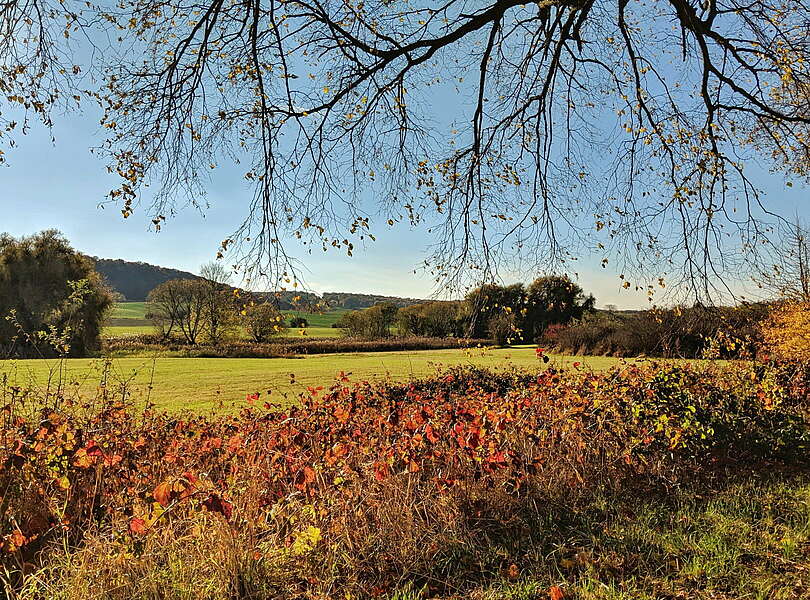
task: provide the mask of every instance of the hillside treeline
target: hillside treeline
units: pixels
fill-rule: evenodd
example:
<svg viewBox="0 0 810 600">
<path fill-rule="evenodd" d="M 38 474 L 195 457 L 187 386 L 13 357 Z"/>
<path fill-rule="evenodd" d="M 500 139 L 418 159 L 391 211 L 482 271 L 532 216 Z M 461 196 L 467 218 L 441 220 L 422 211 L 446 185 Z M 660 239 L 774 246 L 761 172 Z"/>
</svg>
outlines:
<svg viewBox="0 0 810 600">
<path fill-rule="evenodd" d="M 400 308 L 389 302 L 381 303 L 367 309 L 344 314 L 335 326 L 343 328 L 347 335 L 358 337 L 383 338 L 394 334 L 431 337 L 451 337 L 490 338 L 500 345 L 524 341 L 531 342 L 540 338 L 551 324 L 566 324 L 594 309 L 594 296 L 586 296 L 581 287 L 566 276 L 542 276 L 527 285 L 520 283 L 505 286 L 490 284 L 473 289 L 463 300 L 427 302 Z"/>
</svg>

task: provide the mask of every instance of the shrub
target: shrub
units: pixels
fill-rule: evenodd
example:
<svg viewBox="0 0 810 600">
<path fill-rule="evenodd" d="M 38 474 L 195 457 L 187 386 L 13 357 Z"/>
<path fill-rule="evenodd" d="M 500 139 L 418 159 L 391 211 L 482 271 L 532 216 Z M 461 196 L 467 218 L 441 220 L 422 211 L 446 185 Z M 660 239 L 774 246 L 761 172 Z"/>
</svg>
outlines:
<svg viewBox="0 0 810 600">
<path fill-rule="evenodd" d="M 751 358 L 761 343 L 760 324 L 769 310 L 766 304 L 753 304 L 736 307 L 709 308 L 705 307 L 657 309 L 632 313 L 598 312 L 587 315 L 556 333 L 555 348 L 562 352 L 585 354 L 600 354 L 622 356 L 644 356 L 698 358 Z"/>
<path fill-rule="evenodd" d="M 784 302 L 776 306 L 762 326 L 762 335 L 764 339 L 764 347 L 773 357 L 784 360 L 799 360 L 806 361 L 810 360 L 810 303 L 804 302 Z"/>
<path fill-rule="evenodd" d="M 0 235 L 0 354 L 4 357 L 35 357 L 60 355 L 85 356 L 98 350 L 103 321 L 113 302 L 112 293 L 103 282 L 91 259 L 76 252 L 59 232 L 50 229 L 36 235 L 17 239 L 4 234 Z"/>
<path fill-rule="evenodd" d="M 192 345 L 180 339 L 165 340 L 155 335 L 137 335 L 117 338 L 109 338 L 104 341 L 104 351 L 106 355 L 117 357 L 139 355 L 146 353 L 180 357 L 263 358 L 283 357 L 299 354 L 317 354 L 359 352 L 374 352 L 416 350 L 429 350 L 455 348 L 465 348 L 488 345 L 491 340 L 459 338 L 444 338 L 394 337 L 376 340 L 353 338 L 322 338 L 276 337 L 262 343 L 235 341 L 217 345 L 201 344 Z"/>
<path fill-rule="evenodd" d="M 285 325 L 283 316 L 274 305 L 267 303 L 257 304 L 246 306 L 242 312 L 242 323 L 244 328 L 251 340 L 257 343 L 262 343 L 267 341 L 273 337 L 284 333 L 287 329 Z"/>
<path fill-rule="evenodd" d="M 312 389 L 294 406 L 280 407 L 250 395 L 238 416 L 171 415 L 136 409 L 104 394 L 84 401 L 9 387 L 2 390 L 7 409 L 2 420 L 0 534 L 3 577 L 10 588 L 40 585 L 50 598 L 69 590 L 73 598 L 158 598 L 193 589 L 207 597 L 291 598 L 383 595 L 409 581 L 417 588 L 430 584 L 432 594 L 462 595 L 472 582 L 517 560 L 515 541 L 536 536 L 548 502 L 570 507 L 600 492 L 667 487 L 694 477 L 713 460 L 807 460 L 809 368 L 805 365 L 624 366 L 606 373 L 547 370 L 539 374 L 452 369 L 435 378 L 399 385 L 353 383 L 343 374 L 329 390 Z"/>
<path fill-rule="evenodd" d="M 309 326 L 306 318 L 298 316 L 293 316 L 290 320 L 290 328 L 305 328 Z"/>
</svg>

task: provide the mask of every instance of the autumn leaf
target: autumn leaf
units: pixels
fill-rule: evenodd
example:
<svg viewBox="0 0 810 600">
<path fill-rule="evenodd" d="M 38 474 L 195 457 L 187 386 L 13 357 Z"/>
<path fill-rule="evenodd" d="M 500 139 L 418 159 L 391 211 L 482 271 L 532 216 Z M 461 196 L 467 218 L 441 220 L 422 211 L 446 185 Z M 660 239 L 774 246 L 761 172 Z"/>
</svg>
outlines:
<svg viewBox="0 0 810 600">
<path fill-rule="evenodd" d="M 171 485 L 167 482 L 163 482 L 154 489 L 152 493 L 152 497 L 164 508 L 168 506 L 171 500 Z"/>
<path fill-rule="evenodd" d="M 548 588 L 548 594 L 549 600 L 564 600 L 567 596 L 561 587 L 555 585 Z"/>
<path fill-rule="evenodd" d="M 230 520 L 232 513 L 232 504 L 229 502 L 223 499 L 217 494 L 211 494 L 202 504 L 205 509 L 211 512 L 221 513 L 227 520 Z"/>
<path fill-rule="evenodd" d="M 140 535 L 145 535 L 148 530 L 145 520 L 140 518 L 132 518 L 129 523 L 129 532 L 133 534 Z"/>
</svg>

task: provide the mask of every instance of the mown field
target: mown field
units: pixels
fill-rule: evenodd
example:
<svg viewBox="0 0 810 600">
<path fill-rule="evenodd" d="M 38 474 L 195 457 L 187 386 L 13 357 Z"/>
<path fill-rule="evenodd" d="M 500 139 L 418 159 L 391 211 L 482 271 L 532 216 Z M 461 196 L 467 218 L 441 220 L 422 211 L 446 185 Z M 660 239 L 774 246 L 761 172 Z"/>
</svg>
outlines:
<svg viewBox="0 0 810 600">
<path fill-rule="evenodd" d="M 145 302 L 122 302 L 115 305 L 103 330 L 103 337 L 118 337 L 153 333 L 153 328 L 151 324 L 145 317 L 147 308 Z M 310 313 L 302 311 L 288 311 L 283 314 L 288 321 L 293 316 L 306 318 L 309 327 L 303 328 L 291 328 L 284 334 L 288 337 L 336 337 L 340 335 L 341 330 L 331 327 L 342 315 L 350 309 L 336 308 L 327 312 L 321 313 Z"/>
<path fill-rule="evenodd" d="M 220 404 L 242 403 L 248 394 L 260 393 L 262 398 L 291 399 L 308 387 L 329 386 L 342 371 L 354 381 L 388 379 L 398 381 L 429 376 L 446 366 L 467 365 L 503 369 L 512 368 L 538 370 L 542 368 L 531 346 L 505 349 L 458 349 L 426 351 L 329 354 L 292 358 L 249 359 L 137 357 L 108 360 L 93 359 L 0 361 L 0 378 L 7 374 L 10 384 L 42 388 L 55 387 L 60 380 L 69 389 L 86 395 L 94 392 L 103 381 L 111 389 L 121 389 L 124 385 L 134 399 L 149 399 L 161 408 L 176 410 L 182 409 L 205 410 L 218 408 Z M 618 363 L 619 359 L 604 357 L 577 357 L 555 356 L 549 364 L 569 365 L 575 362 L 595 370 L 603 370 Z"/>
</svg>

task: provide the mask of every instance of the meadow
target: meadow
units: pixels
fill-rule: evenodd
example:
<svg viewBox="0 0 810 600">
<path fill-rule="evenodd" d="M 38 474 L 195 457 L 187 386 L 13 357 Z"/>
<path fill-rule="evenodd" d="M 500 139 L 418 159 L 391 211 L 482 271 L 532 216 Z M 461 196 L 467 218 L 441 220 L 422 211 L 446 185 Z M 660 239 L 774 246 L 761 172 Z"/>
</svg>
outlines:
<svg viewBox="0 0 810 600">
<path fill-rule="evenodd" d="M 241 405 L 248 394 L 260 393 L 262 398 L 288 402 L 309 387 L 329 387 L 343 371 L 354 381 L 405 381 L 429 376 L 448 366 L 473 366 L 502 369 L 540 370 L 544 364 L 538 361 L 533 347 L 494 349 L 477 348 L 424 351 L 327 354 L 287 358 L 245 359 L 142 357 L 113 359 L 79 359 L 0 361 L 0 378 L 6 375 L 10 384 L 47 389 L 59 385 L 73 394 L 93 394 L 102 383 L 110 390 L 126 389 L 133 399 L 140 401 L 148 399 L 161 409 L 206 411 L 234 403 Z M 559 366 L 577 364 L 584 368 L 603 370 L 620 363 L 619 359 L 604 357 L 585 357 L 553 356 L 549 364 Z"/>
<path fill-rule="evenodd" d="M 153 333 L 154 329 L 150 322 L 146 319 L 147 303 L 143 302 L 120 302 L 114 306 L 102 331 L 103 337 L 118 337 Z M 308 323 L 308 328 L 290 328 L 283 334 L 287 337 L 302 337 L 321 338 L 336 337 L 341 335 L 341 330 L 331 327 L 342 315 L 350 309 L 337 308 L 321 313 L 313 313 L 302 311 L 285 311 L 284 315 L 288 322 L 291 317 L 304 317 Z"/>
</svg>

